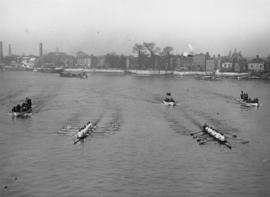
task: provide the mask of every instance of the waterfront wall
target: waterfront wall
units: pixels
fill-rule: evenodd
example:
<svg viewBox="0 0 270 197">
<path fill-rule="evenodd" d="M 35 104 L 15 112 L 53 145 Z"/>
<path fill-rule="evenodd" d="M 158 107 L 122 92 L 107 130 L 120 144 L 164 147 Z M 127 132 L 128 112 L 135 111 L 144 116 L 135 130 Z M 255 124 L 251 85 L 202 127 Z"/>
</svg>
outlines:
<svg viewBox="0 0 270 197">
<path fill-rule="evenodd" d="M 131 69 L 127 70 L 117 69 L 91 69 L 75 68 L 71 68 L 69 69 L 65 69 L 65 71 L 83 71 L 91 73 L 125 73 L 141 75 L 178 75 L 182 76 L 187 75 L 208 75 L 213 74 L 213 72 L 197 71 L 175 71 L 157 70 L 141 70 Z M 250 74 L 248 73 L 243 73 L 225 72 L 216 72 L 215 74 L 218 76 L 245 76 Z"/>
</svg>

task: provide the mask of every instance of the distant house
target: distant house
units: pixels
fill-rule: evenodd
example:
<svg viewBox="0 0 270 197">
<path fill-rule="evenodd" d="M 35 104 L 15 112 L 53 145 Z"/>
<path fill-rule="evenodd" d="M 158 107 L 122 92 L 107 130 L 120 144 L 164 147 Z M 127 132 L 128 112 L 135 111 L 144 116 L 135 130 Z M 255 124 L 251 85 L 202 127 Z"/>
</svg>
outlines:
<svg viewBox="0 0 270 197">
<path fill-rule="evenodd" d="M 109 66 L 105 64 L 105 57 L 104 56 L 100 56 L 98 57 L 97 58 L 97 63 L 96 67 L 99 68 L 106 68 Z"/>
<path fill-rule="evenodd" d="M 233 63 L 230 57 L 224 56 L 226 57 L 222 57 L 221 60 L 221 66 L 220 71 L 223 72 L 232 72 L 233 70 Z"/>
<path fill-rule="evenodd" d="M 209 72 L 210 70 L 211 72 L 214 71 L 215 71 L 216 65 L 215 64 L 215 60 L 213 59 L 210 59 L 206 60 L 206 68 L 205 66 L 206 70 L 204 70 Z"/>
<path fill-rule="evenodd" d="M 77 53 L 77 66 L 80 67 L 91 68 L 91 62 L 92 64 L 91 56 L 90 56 L 85 53 L 81 51 Z"/>
<path fill-rule="evenodd" d="M 21 62 L 19 63 L 21 63 L 21 67 L 25 68 L 26 69 L 33 69 L 35 65 L 36 59 L 38 58 L 30 56 L 29 56 L 25 56 L 21 58 Z"/>
<path fill-rule="evenodd" d="M 177 65 L 179 66 L 175 69 L 178 70 L 192 70 L 192 57 L 186 56 L 188 57 L 182 56 L 180 56 L 180 65 Z"/>
<path fill-rule="evenodd" d="M 226 62 L 222 62 L 221 67 L 221 71 L 226 71 L 224 72 L 228 71 L 226 72 L 231 71 L 232 71 L 232 62 L 228 61 L 224 61 Z"/>
<path fill-rule="evenodd" d="M 183 68 L 181 68 L 181 56 L 180 55 L 176 55 L 175 57 L 174 55 L 174 61 L 173 62 L 175 70 L 183 70 Z"/>
<path fill-rule="evenodd" d="M 50 65 L 50 67 L 73 67 L 75 62 L 75 58 L 74 57 L 63 52 L 51 52 L 45 55 L 44 55 L 38 59 L 37 64 L 39 67 L 43 67 L 47 65 Z"/>
<path fill-rule="evenodd" d="M 251 60 L 248 64 L 248 71 L 253 72 L 260 72 L 265 71 L 266 62 L 262 59 L 258 57 L 260 56 L 257 56 L 255 59 Z"/>
<path fill-rule="evenodd" d="M 206 69 L 206 55 L 202 54 L 197 54 L 193 56 L 192 66 L 192 70 L 198 70 L 205 71 Z"/>
<path fill-rule="evenodd" d="M 242 59 L 238 61 L 233 63 L 233 71 L 236 72 L 246 72 L 247 70 L 247 61 L 244 59 Z"/>
<path fill-rule="evenodd" d="M 240 72 L 241 71 L 241 67 L 239 63 L 237 61 L 234 65 L 234 72 Z"/>
</svg>

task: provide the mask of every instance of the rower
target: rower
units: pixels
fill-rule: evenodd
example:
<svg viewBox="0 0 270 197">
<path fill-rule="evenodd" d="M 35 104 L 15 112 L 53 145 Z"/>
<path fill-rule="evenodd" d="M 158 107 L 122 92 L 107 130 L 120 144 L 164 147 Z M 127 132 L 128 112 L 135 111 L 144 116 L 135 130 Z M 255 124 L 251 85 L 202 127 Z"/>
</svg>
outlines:
<svg viewBox="0 0 270 197">
<path fill-rule="evenodd" d="M 30 100 L 27 96 L 26 98 L 26 102 L 24 103 L 26 103 L 28 108 L 30 109 L 32 107 L 32 103 L 31 98 Z"/>
<path fill-rule="evenodd" d="M 243 99 L 244 98 L 244 94 L 242 90 L 241 91 L 240 98 Z"/>
<path fill-rule="evenodd" d="M 172 93 L 168 92 L 167 91 L 165 101 L 168 102 L 174 102 L 174 100 L 171 96 L 171 94 Z"/>
<path fill-rule="evenodd" d="M 16 112 L 20 112 L 21 110 L 21 106 L 19 104 L 14 108 L 16 108 Z"/>
<path fill-rule="evenodd" d="M 259 103 L 259 99 L 257 98 L 255 98 L 255 103 Z"/>
<path fill-rule="evenodd" d="M 12 112 L 16 112 L 16 108 L 15 106 L 12 108 Z"/>
</svg>

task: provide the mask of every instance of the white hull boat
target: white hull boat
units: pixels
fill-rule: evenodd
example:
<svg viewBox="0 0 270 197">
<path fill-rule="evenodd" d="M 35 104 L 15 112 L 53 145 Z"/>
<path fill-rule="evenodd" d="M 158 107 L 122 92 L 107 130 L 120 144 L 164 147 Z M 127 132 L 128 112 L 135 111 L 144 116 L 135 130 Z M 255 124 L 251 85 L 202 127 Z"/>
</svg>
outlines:
<svg viewBox="0 0 270 197">
<path fill-rule="evenodd" d="M 162 101 L 164 105 L 169 106 L 176 106 L 176 105 L 175 101 L 170 101 L 168 102 L 164 100 Z"/>
</svg>

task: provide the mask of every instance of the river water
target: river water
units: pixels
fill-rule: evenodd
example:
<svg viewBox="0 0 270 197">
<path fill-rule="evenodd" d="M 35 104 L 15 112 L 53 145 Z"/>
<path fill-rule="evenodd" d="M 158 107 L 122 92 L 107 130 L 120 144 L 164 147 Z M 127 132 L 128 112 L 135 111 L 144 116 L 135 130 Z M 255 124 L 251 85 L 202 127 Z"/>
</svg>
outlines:
<svg viewBox="0 0 270 197">
<path fill-rule="evenodd" d="M 112 197 L 147 196 L 151 197 L 178 196 L 242 196 L 270 196 L 270 89 L 269 82 L 261 81 L 240 81 L 227 79 L 220 81 L 201 81 L 188 77 L 158 76 L 150 77 L 127 75 L 89 74 L 89 78 L 84 80 L 73 78 L 62 78 L 55 74 L 24 72 L 0 72 L 0 196 L 34 196 L 38 197 L 57 196 L 105 196 Z M 210 141 L 201 146 L 190 134 L 200 130 L 200 126 L 205 123 L 219 129 L 228 136 L 232 149 Z M 23 101 L 26 96 L 31 97 L 33 104 L 33 116 L 25 119 L 13 119 L 7 114 L 12 106 Z M 95 132 L 81 143 L 73 144 L 76 129 L 89 121 L 96 121 L 98 126 Z M 240 105 L 237 101 L 241 90 L 248 92 L 251 97 L 258 97 L 263 104 L 260 108 L 247 108 Z M 177 102 L 177 107 L 167 107 L 161 104 L 162 97 L 169 91 Z"/>
</svg>

